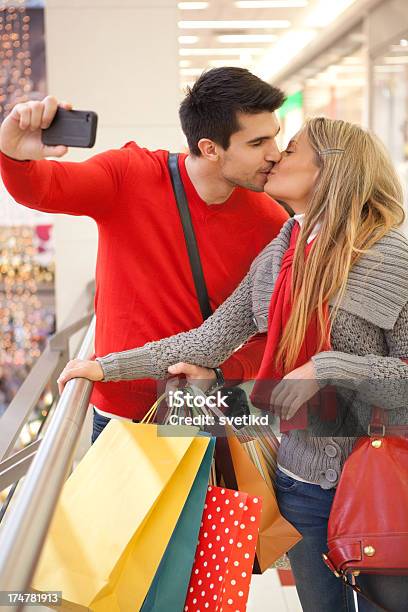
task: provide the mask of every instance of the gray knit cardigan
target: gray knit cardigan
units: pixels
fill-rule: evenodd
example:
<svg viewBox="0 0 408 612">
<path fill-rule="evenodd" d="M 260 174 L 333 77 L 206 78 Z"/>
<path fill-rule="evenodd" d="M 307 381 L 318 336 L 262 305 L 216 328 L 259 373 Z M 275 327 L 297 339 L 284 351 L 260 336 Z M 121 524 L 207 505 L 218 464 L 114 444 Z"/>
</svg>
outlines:
<svg viewBox="0 0 408 612">
<path fill-rule="evenodd" d="M 353 266 L 349 275 L 346 291 L 332 328 L 331 342 L 333 350 L 316 354 L 312 359 L 315 367 L 317 380 L 321 388 L 330 383 L 336 387 L 339 401 L 353 416 L 361 431 L 365 431 L 370 420 L 371 408 L 374 404 L 386 408 L 389 423 L 406 423 L 408 419 L 408 365 L 401 360 L 408 359 L 408 241 L 399 230 L 392 230 Z M 234 350 L 256 333 L 267 331 L 269 305 L 275 282 L 280 270 L 282 258 L 289 245 L 291 232 L 295 221 L 289 218 L 280 233 L 255 259 L 247 275 L 231 296 L 198 328 L 158 341 L 147 343 L 143 347 L 112 354 L 98 359 L 104 373 L 104 381 L 145 378 L 166 378 L 169 365 L 182 361 L 210 368 L 216 367 L 230 356 Z M 304 479 L 326 488 L 336 487 L 345 460 L 351 451 L 357 435 L 352 428 L 351 434 L 345 434 L 339 423 L 331 424 L 330 436 L 317 429 L 296 430 L 282 436 L 278 460 L 282 466 Z M 343 420 L 344 412 L 339 411 Z"/>
</svg>

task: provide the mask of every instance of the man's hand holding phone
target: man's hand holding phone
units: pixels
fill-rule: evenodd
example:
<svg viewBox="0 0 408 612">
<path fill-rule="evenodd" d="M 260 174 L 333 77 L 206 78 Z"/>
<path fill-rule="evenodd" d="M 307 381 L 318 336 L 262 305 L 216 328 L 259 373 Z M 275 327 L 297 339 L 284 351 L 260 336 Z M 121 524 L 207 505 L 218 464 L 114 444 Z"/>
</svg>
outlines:
<svg viewBox="0 0 408 612">
<path fill-rule="evenodd" d="M 61 157 L 67 153 L 68 149 L 65 145 L 49 146 L 42 143 L 42 129 L 48 128 L 53 120 L 59 106 L 68 110 L 72 110 L 72 105 L 64 102 L 60 103 L 52 96 L 48 96 L 41 101 L 31 101 L 17 104 L 3 122 L 0 128 L 0 150 L 6 155 L 17 160 L 39 160 L 50 156 Z"/>
<path fill-rule="evenodd" d="M 97 121 L 97 115 L 90 111 L 73 111 L 71 103 L 59 102 L 54 96 L 48 96 L 41 101 L 33 101 L 17 104 L 3 122 L 0 128 L 0 150 L 6 155 L 17 160 L 38 160 L 48 157 L 61 157 L 67 153 L 68 146 L 87 147 L 92 147 L 95 141 Z"/>
</svg>

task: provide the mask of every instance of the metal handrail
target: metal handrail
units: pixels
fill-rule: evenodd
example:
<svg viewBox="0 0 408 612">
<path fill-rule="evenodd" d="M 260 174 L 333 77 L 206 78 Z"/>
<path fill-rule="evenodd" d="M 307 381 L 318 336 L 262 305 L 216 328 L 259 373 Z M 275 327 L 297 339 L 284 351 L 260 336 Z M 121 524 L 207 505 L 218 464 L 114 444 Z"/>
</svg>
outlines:
<svg viewBox="0 0 408 612">
<path fill-rule="evenodd" d="M 71 467 L 76 445 L 78 441 L 85 418 L 92 386 L 90 381 L 83 379 L 75 379 L 67 382 L 49 426 L 25 478 L 11 512 L 6 514 L 0 532 L 0 591 L 28 591 L 60 493 Z M 87 359 L 92 355 L 95 324 L 94 317 L 77 356 L 81 359 Z M 16 607 L 4 607 L 5 612 L 15 612 Z"/>
<path fill-rule="evenodd" d="M 41 438 L 38 438 L 0 463 L 0 491 L 4 490 L 11 485 L 22 478 L 27 473 L 29 466 L 37 451 L 41 442 Z"/>
<path fill-rule="evenodd" d="M 55 377 L 55 373 L 65 365 L 69 358 L 69 340 L 72 335 L 89 324 L 93 315 L 90 311 L 84 317 L 81 313 L 89 311 L 91 304 L 91 298 L 94 288 L 94 284 L 92 280 L 86 287 L 84 292 L 79 297 L 65 324 L 57 333 L 50 337 L 47 346 L 36 362 L 5 412 L 0 418 L 0 462 L 9 457 L 13 450 L 18 437 L 30 414 L 37 404 L 48 382 Z M 56 391 L 56 382 L 52 382 Z"/>
<path fill-rule="evenodd" d="M 0 419 L 0 460 L 7 458 L 14 447 L 19 435 L 31 412 L 37 404 L 45 386 L 59 366 L 62 355 L 66 353 L 64 362 L 68 361 L 68 352 L 63 347 L 64 342 L 67 347 L 69 338 L 72 334 L 86 326 L 91 321 L 92 312 L 53 336 L 26 378 L 5 412 Z"/>
</svg>

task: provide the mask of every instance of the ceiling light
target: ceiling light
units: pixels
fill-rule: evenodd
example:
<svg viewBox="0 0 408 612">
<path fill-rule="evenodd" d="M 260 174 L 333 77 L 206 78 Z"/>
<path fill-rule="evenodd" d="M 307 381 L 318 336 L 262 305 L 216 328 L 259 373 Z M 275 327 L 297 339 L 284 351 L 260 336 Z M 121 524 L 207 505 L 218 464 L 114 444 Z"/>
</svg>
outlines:
<svg viewBox="0 0 408 612">
<path fill-rule="evenodd" d="M 256 74 L 267 81 L 272 78 L 275 74 L 279 72 L 309 43 L 315 38 L 316 32 L 312 30 L 292 30 L 279 38 L 276 44 L 264 55 L 259 63 L 256 67 Z"/>
<path fill-rule="evenodd" d="M 182 68 L 186 68 L 190 66 L 192 62 L 189 60 L 180 60 L 179 63 L 179 67 Z"/>
<path fill-rule="evenodd" d="M 200 40 L 198 36 L 190 36 L 187 35 L 183 36 L 179 36 L 178 39 L 179 43 L 182 44 L 194 44 L 198 42 Z"/>
<path fill-rule="evenodd" d="M 209 4 L 208 2 L 179 2 L 178 4 L 178 8 L 182 10 L 202 10 L 208 8 Z"/>
<path fill-rule="evenodd" d="M 223 67 L 225 66 L 242 67 L 243 62 L 239 59 L 213 59 L 209 60 L 208 65 L 212 67 Z"/>
<path fill-rule="evenodd" d="M 404 72 L 405 70 L 403 66 L 391 65 L 377 65 L 375 66 L 374 67 L 374 71 L 377 73 L 384 73 L 388 74 L 389 73 Z"/>
<path fill-rule="evenodd" d="M 258 9 L 275 8 L 297 8 L 306 7 L 308 4 L 308 0 L 238 0 L 234 3 L 237 8 L 248 9 L 253 9 L 260 8 Z"/>
<path fill-rule="evenodd" d="M 240 62 L 245 65 L 251 65 L 253 62 L 253 57 L 251 54 L 244 51 L 240 54 Z"/>
<path fill-rule="evenodd" d="M 304 26 L 314 28 L 319 27 L 325 27 L 332 22 L 343 12 L 357 0 L 336 0 L 336 2 L 327 2 L 327 0 L 319 0 L 315 8 L 307 18 Z"/>
<path fill-rule="evenodd" d="M 405 53 L 407 52 L 407 48 L 402 45 L 398 44 L 399 45 L 391 45 L 389 49 L 390 52 L 395 53 Z"/>
<path fill-rule="evenodd" d="M 408 45 L 408 39 L 401 39 L 399 44 L 403 47 L 407 47 Z"/>
<path fill-rule="evenodd" d="M 181 48 L 178 53 L 182 56 L 209 56 L 214 55 L 218 56 L 241 55 L 242 53 L 255 54 L 262 54 L 264 51 L 264 49 L 258 48 L 245 48 L 239 47 L 241 48 L 187 48 L 185 49 Z"/>
<path fill-rule="evenodd" d="M 387 64 L 404 64 L 408 63 L 408 56 L 391 56 L 389 57 L 384 57 L 384 62 Z"/>
<path fill-rule="evenodd" d="M 366 79 L 352 78 L 350 79 L 346 79 L 342 80 L 339 84 L 341 86 L 337 89 L 339 97 L 343 97 L 347 95 L 347 92 L 342 89 L 346 87 L 355 88 L 364 88 L 366 85 Z M 333 84 L 335 84 L 334 81 Z"/>
<path fill-rule="evenodd" d="M 230 35 L 221 35 L 217 36 L 217 40 L 221 43 L 268 43 L 276 41 L 277 36 L 272 34 L 232 34 Z"/>
<path fill-rule="evenodd" d="M 366 70 L 365 66 L 361 65 L 353 65 L 341 64 L 339 65 L 334 65 L 330 66 L 329 71 L 330 71 L 334 73 L 364 73 Z"/>
<path fill-rule="evenodd" d="M 291 22 L 287 20 L 251 20 L 247 21 L 239 20 L 233 20 L 223 21 L 217 20 L 215 21 L 179 21 L 178 24 L 179 28 L 184 29 L 279 29 L 290 28 Z"/>
<path fill-rule="evenodd" d="M 183 68 L 180 70 L 180 74 L 183 76 L 200 76 L 203 72 L 206 69 L 204 68 Z"/>
<path fill-rule="evenodd" d="M 342 58 L 342 64 L 347 65 L 359 65 L 363 63 L 363 58 L 360 56 L 346 56 Z"/>
</svg>

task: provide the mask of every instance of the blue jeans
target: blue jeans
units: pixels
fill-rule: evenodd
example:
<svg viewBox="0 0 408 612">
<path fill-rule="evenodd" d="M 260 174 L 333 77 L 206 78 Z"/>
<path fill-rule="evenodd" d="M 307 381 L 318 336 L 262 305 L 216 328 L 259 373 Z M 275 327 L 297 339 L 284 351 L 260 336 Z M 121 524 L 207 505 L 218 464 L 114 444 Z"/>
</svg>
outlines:
<svg viewBox="0 0 408 612">
<path fill-rule="evenodd" d="M 103 430 L 110 421 L 111 419 L 100 414 L 93 408 L 93 428 L 91 440 L 91 444 L 93 444 Z M 140 422 L 134 418 L 133 422 L 138 423 L 136 422 Z"/>
<path fill-rule="evenodd" d="M 303 612 L 354 612 L 355 608 L 352 588 L 348 587 L 327 568 L 322 559 L 322 554 L 327 552 L 327 525 L 335 489 L 326 490 L 317 485 L 297 481 L 278 470 L 276 480 L 276 490 L 279 507 L 283 516 L 296 527 L 304 538 L 288 552 L 296 585 Z M 408 610 L 408 578 L 404 576 L 371 575 L 365 574 L 356 579 L 359 587 L 381 606 L 390 612 L 403 612 Z M 378 612 L 378 608 L 358 596 L 359 612 Z"/>
</svg>

